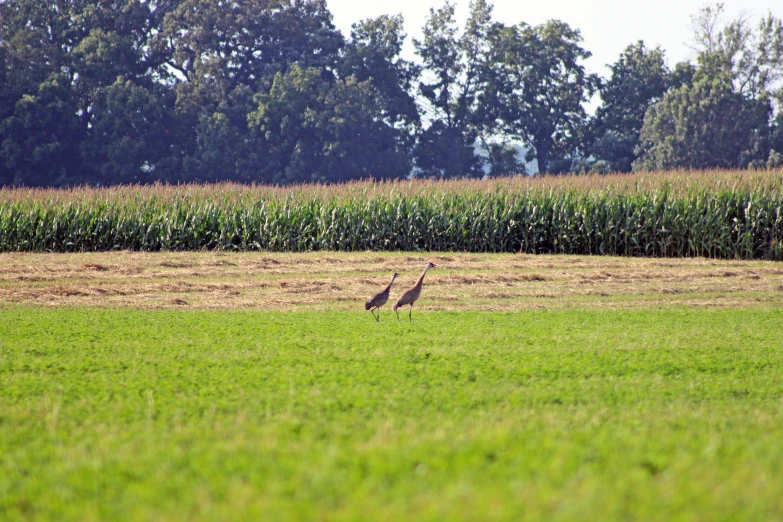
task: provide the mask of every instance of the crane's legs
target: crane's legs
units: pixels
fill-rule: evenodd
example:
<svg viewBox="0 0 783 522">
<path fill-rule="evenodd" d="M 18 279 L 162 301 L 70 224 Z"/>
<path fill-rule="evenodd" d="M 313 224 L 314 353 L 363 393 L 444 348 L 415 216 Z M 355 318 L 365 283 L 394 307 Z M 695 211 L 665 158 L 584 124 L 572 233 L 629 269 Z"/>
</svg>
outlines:
<svg viewBox="0 0 783 522">
<path fill-rule="evenodd" d="M 412 322 L 412 310 L 413 304 L 410 305 L 409 314 L 409 321 Z"/>
<path fill-rule="evenodd" d="M 376 322 L 379 322 L 379 310 L 377 315 L 376 316 L 375 310 L 377 310 L 377 308 L 371 308 L 370 310 L 373 315 L 373 316 L 376 320 Z"/>
<path fill-rule="evenodd" d="M 397 316 L 398 322 L 401 322 L 399 316 L 399 314 L 396 308 L 395 311 L 395 312 Z"/>
</svg>

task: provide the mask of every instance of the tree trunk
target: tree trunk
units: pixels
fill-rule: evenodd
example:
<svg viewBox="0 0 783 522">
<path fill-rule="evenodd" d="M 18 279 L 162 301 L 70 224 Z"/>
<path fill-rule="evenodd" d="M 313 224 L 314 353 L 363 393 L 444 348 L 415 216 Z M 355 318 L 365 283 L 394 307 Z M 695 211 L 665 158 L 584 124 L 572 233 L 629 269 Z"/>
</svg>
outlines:
<svg viewBox="0 0 783 522">
<path fill-rule="evenodd" d="M 548 138 L 537 138 L 535 141 L 534 146 L 536 150 L 536 157 L 538 164 L 538 170 L 539 174 L 547 174 L 549 169 L 549 145 Z"/>
</svg>

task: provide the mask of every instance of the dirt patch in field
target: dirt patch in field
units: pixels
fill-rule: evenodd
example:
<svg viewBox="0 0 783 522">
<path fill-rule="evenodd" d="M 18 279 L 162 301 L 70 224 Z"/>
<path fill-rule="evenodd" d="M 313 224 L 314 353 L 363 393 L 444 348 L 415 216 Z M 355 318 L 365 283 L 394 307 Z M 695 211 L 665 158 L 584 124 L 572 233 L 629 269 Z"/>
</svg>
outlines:
<svg viewBox="0 0 783 522">
<path fill-rule="evenodd" d="M 428 272 L 417 308 L 452 310 L 508 310 L 573 307 L 602 308 L 653 306 L 783 306 L 783 270 L 778 263 L 759 261 L 747 262 L 700 259 L 646 259 L 576 256 L 379 253 L 310 253 L 298 254 L 248 253 L 153 253 L 117 252 L 96 254 L 0 254 L 0 302 L 48 305 L 126 306 L 144 308 L 182 307 L 219 309 L 238 308 L 284 309 L 331 307 L 363 309 L 363 301 L 386 286 L 393 271 L 400 274 L 392 288 L 390 301 L 382 310 L 390 309 L 395 298 L 414 285 L 426 263 L 433 260 L 439 267 Z"/>
</svg>

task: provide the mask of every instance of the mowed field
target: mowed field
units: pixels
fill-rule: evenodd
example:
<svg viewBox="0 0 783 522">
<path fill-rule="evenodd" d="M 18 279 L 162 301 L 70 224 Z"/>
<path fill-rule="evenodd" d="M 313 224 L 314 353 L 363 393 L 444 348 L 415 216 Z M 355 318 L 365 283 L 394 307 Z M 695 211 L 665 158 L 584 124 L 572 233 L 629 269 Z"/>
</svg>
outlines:
<svg viewBox="0 0 783 522">
<path fill-rule="evenodd" d="M 783 520 L 783 266 L 776 262 L 475 254 L 361 253 L 116 253 L 94 254 L 0 254 L 0 520 L 447 520 Z M 427 261 L 435 261 L 409 323 L 406 311 L 398 322 L 388 303 L 377 324 L 362 303 L 398 272 L 392 298 L 413 284 Z"/>
</svg>

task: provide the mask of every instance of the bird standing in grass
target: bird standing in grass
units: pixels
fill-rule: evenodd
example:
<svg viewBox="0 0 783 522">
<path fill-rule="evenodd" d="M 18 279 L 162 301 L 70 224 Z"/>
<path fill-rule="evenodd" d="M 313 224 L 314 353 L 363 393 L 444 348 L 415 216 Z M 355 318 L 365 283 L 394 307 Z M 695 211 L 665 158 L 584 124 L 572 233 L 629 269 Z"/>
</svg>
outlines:
<svg viewBox="0 0 783 522">
<path fill-rule="evenodd" d="M 385 289 L 372 297 L 365 303 L 365 309 L 371 311 L 377 322 L 379 322 L 379 309 L 382 306 L 388 301 L 391 287 L 398 274 L 395 272 L 392 277 L 391 281 Z M 378 310 L 378 314 L 377 316 L 373 310 Z"/>
<path fill-rule="evenodd" d="M 396 314 L 399 322 L 399 315 L 397 311 L 398 308 L 405 305 L 410 305 L 409 314 L 409 319 L 412 323 L 412 306 L 419 297 L 421 293 L 424 278 L 427 272 L 431 268 L 436 268 L 437 266 L 431 262 L 426 265 L 422 274 L 415 285 L 400 296 L 394 304 L 393 309 Z"/>
</svg>

